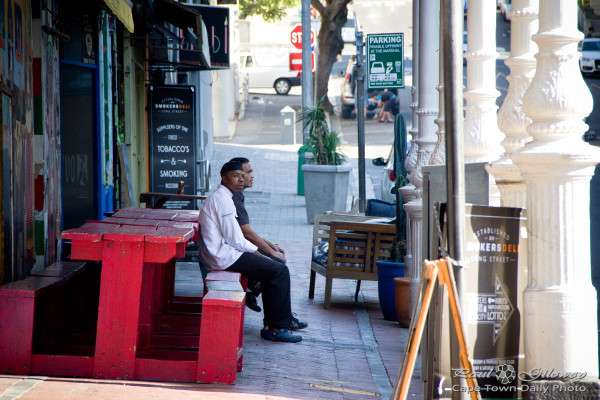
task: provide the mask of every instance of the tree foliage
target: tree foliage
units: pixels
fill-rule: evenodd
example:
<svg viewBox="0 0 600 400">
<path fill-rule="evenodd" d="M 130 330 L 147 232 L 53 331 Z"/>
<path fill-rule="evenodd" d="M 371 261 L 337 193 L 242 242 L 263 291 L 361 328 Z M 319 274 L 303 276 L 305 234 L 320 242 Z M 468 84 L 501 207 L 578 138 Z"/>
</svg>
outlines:
<svg viewBox="0 0 600 400">
<path fill-rule="evenodd" d="M 253 15 L 261 15 L 265 21 L 272 22 L 282 19 L 285 15 L 288 8 L 294 7 L 300 4 L 300 0 L 239 0 L 240 14 L 240 18 L 244 19 L 248 16 Z"/>
</svg>

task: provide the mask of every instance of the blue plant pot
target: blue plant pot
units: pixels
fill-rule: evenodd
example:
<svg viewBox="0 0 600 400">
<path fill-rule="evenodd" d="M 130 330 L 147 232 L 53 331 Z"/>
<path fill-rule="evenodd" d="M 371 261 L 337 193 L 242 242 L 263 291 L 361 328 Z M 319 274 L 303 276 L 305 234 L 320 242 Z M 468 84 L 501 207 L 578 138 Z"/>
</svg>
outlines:
<svg viewBox="0 0 600 400">
<path fill-rule="evenodd" d="M 378 261 L 376 262 L 378 274 L 378 290 L 380 306 L 385 320 L 398 321 L 398 318 L 395 306 L 395 285 L 393 279 L 396 277 L 404 277 L 404 263 L 385 261 Z"/>
</svg>

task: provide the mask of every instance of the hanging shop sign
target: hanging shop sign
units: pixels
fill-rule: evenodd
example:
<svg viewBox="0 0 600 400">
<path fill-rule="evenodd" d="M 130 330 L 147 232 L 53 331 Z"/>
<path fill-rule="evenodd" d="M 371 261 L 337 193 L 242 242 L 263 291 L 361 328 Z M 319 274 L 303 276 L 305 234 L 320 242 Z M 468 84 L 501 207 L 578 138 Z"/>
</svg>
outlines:
<svg viewBox="0 0 600 400">
<path fill-rule="evenodd" d="M 149 90 L 149 118 L 150 138 L 149 142 L 150 186 L 150 192 L 169 193 L 177 193 L 181 182 L 183 182 L 184 194 L 196 195 L 196 167 L 195 100 L 194 86 L 165 86 L 161 87 L 151 86 Z M 168 200 L 162 208 L 177 209 L 194 209 L 196 201 L 191 200 Z"/>
<path fill-rule="evenodd" d="M 229 42 L 230 38 L 229 25 L 230 25 L 229 8 L 225 7 L 210 6 L 186 4 L 186 6 L 198 12 L 201 16 L 206 29 L 207 37 L 205 41 L 208 42 L 211 69 L 226 69 L 230 67 L 230 61 L 231 47 Z"/>
</svg>

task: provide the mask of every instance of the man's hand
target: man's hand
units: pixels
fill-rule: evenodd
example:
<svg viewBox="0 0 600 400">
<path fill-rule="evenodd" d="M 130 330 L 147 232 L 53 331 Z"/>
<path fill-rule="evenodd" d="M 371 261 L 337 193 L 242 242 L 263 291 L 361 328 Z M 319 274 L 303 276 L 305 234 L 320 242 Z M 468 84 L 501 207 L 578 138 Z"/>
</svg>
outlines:
<svg viewBox="0 0 600 400">
<path fill-rule="evenodd" d="M 279 244 L 273 244 L 273 249 L 278 252 L 284 254 L 285 254 L 285 252 L 282 248 L 277 245 Z"/>
<path fill-rule="evenodd" d="M 281 259 L 282 260 L 285 262 L 287 262 L 285 256 L 285 254 L 283 252 L 275 251 L 273 255 L 272 253 L 272 257 Z"/>
</svg>

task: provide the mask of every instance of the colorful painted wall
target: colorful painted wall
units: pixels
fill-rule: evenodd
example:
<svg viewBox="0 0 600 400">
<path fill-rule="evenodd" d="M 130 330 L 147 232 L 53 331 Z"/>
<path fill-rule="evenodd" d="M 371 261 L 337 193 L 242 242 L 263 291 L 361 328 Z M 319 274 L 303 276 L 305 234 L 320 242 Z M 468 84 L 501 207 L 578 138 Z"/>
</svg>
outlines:
<svg viewBox="0 0 600 400">
<path fill-rule="evenodd" d="M 43 172 L 44 176 L 44 207 L 45 216 L 45 257 L 46 265 L 50 265 L 57 260 L 56 248 L 57 242 L 60 237 L 60 233 L 62 217 L 61 212 L 61 160 L 60 127 L 59 46 L 58 39 L 41 32 L 41 104 L 44 156 Z M 47 9 L 41 11 L 41 24 L 54 27 L 53 15 L 58 15 L 56 2 L 47 1 Z"/>
<path fill-rule="evenodd" d="M 2 105 L 10 108 L 9 112 L 3 111 L 3 125 L 11 130 L 6 134 L 5 139 L 10 141 L 10 153 L 6 155 L 12 159 L 7 165 L 3 159 L 3 165 L 11 168 L 12 184 L 2 186 L 4 191 L 12 189 L 12 233 L 12 249 L 5 248 L 5 253 L 12 252 L 12 265 L 5 265 L 5 273 L 4 280 L 15 280 L 26 276 L 33 264 L 34 255 L 33 222 L 33 113 L 32 82 L 31 15 L 30 2 L 26 0 L 0 0 L 0 79 L 4 94 Z M 5 238 L 9 232 L 4 231 Z"/>
</svg>

